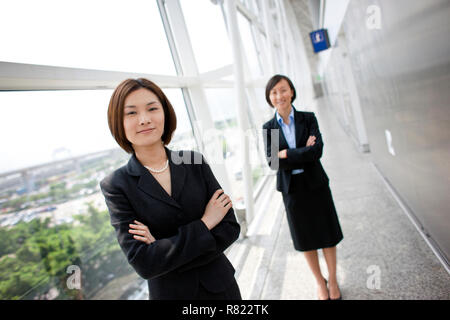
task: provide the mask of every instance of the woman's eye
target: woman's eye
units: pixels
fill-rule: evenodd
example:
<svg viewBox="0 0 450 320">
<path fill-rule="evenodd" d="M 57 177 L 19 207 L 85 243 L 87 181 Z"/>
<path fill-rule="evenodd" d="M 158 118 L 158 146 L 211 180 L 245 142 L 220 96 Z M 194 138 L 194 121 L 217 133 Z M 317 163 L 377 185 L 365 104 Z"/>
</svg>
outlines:
<svg viewBox="0 0 450 320">
<path fill-rule="evenodd" d="M 131 115 L 137 113 L 133 111 L 130 112 L 126 113 L 126 115 Z"/>
<path fill-rule="evenodd" d="M 158 109 L 156 107 L 152 107 L 147 110 L 151 111 L 156 110 Z"/>
</svg>

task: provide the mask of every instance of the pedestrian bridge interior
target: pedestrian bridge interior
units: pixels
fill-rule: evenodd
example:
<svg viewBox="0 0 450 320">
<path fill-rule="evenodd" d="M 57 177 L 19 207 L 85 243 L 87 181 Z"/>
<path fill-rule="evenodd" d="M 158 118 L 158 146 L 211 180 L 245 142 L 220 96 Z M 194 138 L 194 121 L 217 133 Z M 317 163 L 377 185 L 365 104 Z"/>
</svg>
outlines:
<svg viewBox="0 0 450 320">
<path fill-rule="evenodd" d="M 175 150 L 195 150 L 204 154 L 223 189 L 231 196 L 241 229 L 240 238 L 225 251 L 235 270 L 243 300 L 316 300 L 316 285 L 303 254 L 293 248 L 281 194 L 276 189 L 276 174 L 267 164 L 262 135 L 262 125 L 275 116 L 265 97 L 266 82 L 275 74 L 287 75 L 293 82 L 298 96 L 293 104 L 297 110 L 315 112 L 324 144 L 321 162 L 327 174 L 344 237 L 337 247 L 337 274 L 342 295 L 347 300 L 450 299 L 450 156 L 449 152 L 450 84 L 449 1 L 387 0 L 376 1 L 344 0 L 180 0 L 83 1 L 17 1 L 0 4 L 0 29 L 9 31 L 3 35 L 0 56 L 0 134 L 3 138 L 0 174 L 0 299 L 148 300 L 148 284 L 130 267 L 118 244 L 98 182 L 127 162 L 129 157 L 112 138 L 107 123 L 107 107 L 114 88 L 124 79 L 144 77 L 158 84 L 170 100 L 177 114 L 177 129 L 168 148 Z M 327 30 L 327 49 L 315 53 L 313 30 Z M 320 254 L 320 266 L 326 275 L 325 258 Z"/>
</svg>

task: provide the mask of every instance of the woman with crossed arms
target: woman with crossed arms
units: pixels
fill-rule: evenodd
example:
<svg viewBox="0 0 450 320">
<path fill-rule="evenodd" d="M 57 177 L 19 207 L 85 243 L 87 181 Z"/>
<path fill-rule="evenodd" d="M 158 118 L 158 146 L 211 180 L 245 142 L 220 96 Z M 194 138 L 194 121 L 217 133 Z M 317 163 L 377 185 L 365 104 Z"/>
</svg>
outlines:
<svg viewBox="0 0 450 320">
<path fill-rule="evenodd" d="M 229 196 L 224 193 L 205 160 L 200 153 L 189 151 L 174 152 L 165 146 L 170 142 L 176 126 L 176 117 L 172 106 L 160 88 L 148 79 L 126 79 L 113 91 L 108 110 L 108 122 L 111 133 L 117 142 L 131 157 L 127 164 L 113 172 L 102 180 L 100 185 L 110 214 L 111 223 L 115 230 L 119 244 L 130 264 L 141 277 L 148 280 L 149 299 L 218 299 L 241 300 L 240 290 L 234 276 L 235 270 L 223 252 L 238 238 L 240 231 Z"/>
<path fill-rule="evenodd" d="M 343 238 L 342 233 L 329 186 L 329 180 L 320 162 L 323 149 L 323 142 L 316 118 L 312 112 L 297 111 L 292 104 L 296 97 L 296 92 L 294 86 L 289 78 L 283 75 L 275 75 L 268 82 L 266 86 L 266 100 L 271 107 L 276 109 L 274 117 L 263 125 L 263 134 L 268 161 L 271 168 L 277 170 L 277 190 L 281 192 L 286 212 L 289 227 L 295 250 L 303 252 L 317 283 L 318 289 L 318 299 L 323 300 L 340 300 L 341 296 L 336 276 L 336 246 Z M 323 276 L 320 269 L 317 250 L 322 248 L 329 274 L 328 282 Z"/>
</svg>

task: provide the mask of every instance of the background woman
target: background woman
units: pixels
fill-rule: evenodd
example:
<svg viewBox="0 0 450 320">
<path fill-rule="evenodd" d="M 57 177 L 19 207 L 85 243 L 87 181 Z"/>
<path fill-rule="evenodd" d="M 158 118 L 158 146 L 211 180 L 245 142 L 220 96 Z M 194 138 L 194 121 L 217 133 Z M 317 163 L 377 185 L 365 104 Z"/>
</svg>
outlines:
<svg viewBox="0 0 450 320">
<path fill-rule="evenodd" d="M 200 153 L 187 151 L 175 152 L 165 147 L 170 141 L 176 126 L 176 117 L 172 106 L 160 88 L 151 81 L 144 79 L 127 79 L 116 88 L 112 95 L 108 110 L 108 124 L 114 138 L 125 151 L 132 154 L 127 164 L 108 175 L 100 184 L 110 215 L 112 225 L 115 229 L 119 243 L 130 264 L 141 277 L 148 280 L 150 299 L 241 299 L 240 291 L 234 276 L 235 270 L 223 252 L 228 247 L 239 237 L 240 227 L 236 220 L 230 198 L 221 189 L 210 168 Z"/>
<path fill-rule="evenodd" d="M 270 106 L 276 109 L 274 117 L 263 125 L 265 145 L 268 161 L 272 169 L 277 169 L 277 190 L 282 193 L 289 227 L 295 250 L 304 252 L 305 257 L 318 285 L 318 295 L 321 300 L 331 299 L 336 300 L 341 298 L 336 276 L 336 246 L 343 238 L 329 186 L 329 180 L 320 162 L 323 149 L 323 142 L 316 118 L 312 112 L 296 111 L 292 104 L 296 96 L 296 91 L 290 79 L 282 75 L 275 75 L 268 82 L 266 86 L 266 99 Z M 317 249 L 322 249 L 327 265 L 329 278 L 327 287 L 327 281 L 321 274 Z M 271 141 L 273 130 L 278 130 L 278 141 Z"/>
</svg>

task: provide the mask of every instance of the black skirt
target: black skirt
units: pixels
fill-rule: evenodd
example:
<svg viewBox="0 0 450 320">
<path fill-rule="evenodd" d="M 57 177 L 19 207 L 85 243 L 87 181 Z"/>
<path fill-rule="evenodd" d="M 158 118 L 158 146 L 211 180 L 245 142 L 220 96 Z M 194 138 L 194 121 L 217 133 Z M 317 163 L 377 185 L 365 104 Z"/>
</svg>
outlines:
<svg viewBox="0 0 450 320">
<path fill-rule="evenodd" d="M 336 246 L 343 238 L 343 236 L 332 197 L 331 191 L 328 184 L 313 190 L 309 190 L 306 185 L 304 179 L 304 173 L 292 175 L 289 193 L 282 193 L 287 216 L 288 223 L 295 250 L 304 251 L 314 250 Z"/>
</svg>

